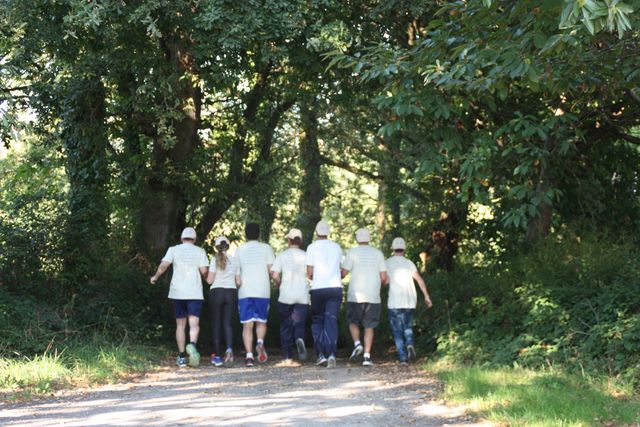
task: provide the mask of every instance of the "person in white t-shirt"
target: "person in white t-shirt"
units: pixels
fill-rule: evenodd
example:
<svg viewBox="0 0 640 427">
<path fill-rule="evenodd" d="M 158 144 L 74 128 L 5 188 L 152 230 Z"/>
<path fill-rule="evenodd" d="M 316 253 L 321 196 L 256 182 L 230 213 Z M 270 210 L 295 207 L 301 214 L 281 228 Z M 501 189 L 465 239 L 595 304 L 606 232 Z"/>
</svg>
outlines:
<svg viewBox="0 0 640 427">
<path fill-rule="evenodd" d="M 426 285 L 413 262 L 403 256 L 407 245 L 402 237 L 395 237 L 391 245 L 394 255 L 386 260 L 389 278 L 388 312 L 390 325 L 398 353 L 400 364 L 407 364 L 409 360 L 415 359 L 416 355 L 413 333 L 413 316 L 417 303 L 417 295 L 414 280 L 417 282 L 424 297 L 424 301 L 428 309 L 432 307 L 432 302 L 429 296 Z"/>
<path fill-rule="evenodd" d="M 241 322 L 243 326 L 243 342 L 246 352 L 245 365 L 250 368 L 254 363 L 252 348 L 253 344 L 254 326 L 257 340 L 256 348 L 257 358 L 260 363 L 267 362 L 268 356 L 264 344 L 267 328 L 267 324 L 270 301 L 270 280 L 271 268 L 275 258 L 272 248 L 267 244 L 258 241 L 260 229 L 257 223 L 248 223 L 245 228 L 247 242 L 238 248 L 235 253 L 236 269 L 236 283 L 239 287 L 238 296 L 238 308 Z"/>
<path fill-rule="evenodd" d="M 317 223 L 315 230 L 318 239 L 308 246 L 306 253 L 307 277 L 312 281 L 310 294 L 312 315 L 312 333 L 314 341 L 314 348 L 318 358 L 316 364 L 318 366 L 326 364 L 327 368 L 334 368 L 336 364 L 336 359 L 338 332 L 338 315 L 342 300 L 342 286 L 340 268 L 340 264 L 342 257 L 342 249 L 338 244 L 328 239 L 330 228 L 326 221 L 322 220 Z"/>
<path fill-rule="evenodd" d="M 306 275 L 306 252 L 300 248 L 302 241 L 302 232 L 298 229 L 294 228 L 289 231 L 287 236 L 289 248 L 276 256 L 272 269 L 272 277 L 279 286 L 278 310 L 280 317 L 280 335 L 284 361 L 291 361 L 294 345 L 297 349 L 298 359 L 304 361 L 307 357 L 305 342 L 305 327 L 309 305 L 309 287 Z"/>
<path fill-rule="evenodd" d="M 207 281 L 210 286 L 208 302 L 212 320 L 212 335 L 214 352 L 210 357 L 211 364 L 217 367 L 224 365 L 229 366 L 233 364 L 233 335 L 232 318 L 237 309 L 238 299 L 238 292 L 235 280 L 235 272 L 234 257 L 227 254 L 230 243 L 226 236 L 220 236 L 215 239 L 216 254 L 211 259 Z M 222 334 L 225 342 L 224 363 L 222 357 Z"/>
<path fill-rule="evenodd" d="M 345 258 L 342 264 L 342 273 L 343 277 L 350 273 L 351 275 L 347 295 L 347 320 L 351 336 L 354 342 L 354 348 L 350 357 L 351 362 L 355 360 L 364 352 L 363 359 L 363 366 L 369 366 L 373 364 L 371 358 L 371 351 L 374 338 L 374 330 L 379 323 L 381 308 L 380 289 L 382 284 L 387 282 L 387 269 L 382 252 L 375 248 L 369 246 L 370 234 L 367 229 L 362 228 L 356 231 L 357 246 L 347 251 Z M 360 326 L 364 327 L 364 349 L 360 339 Z"/>
<path fill-rule="evenodd" d="M 189 365 L 195 367 L 199 365 L 200 357 L 196 347 L 199 333 L 199 319 L 201 315 L 203 299 L 202 279 L 207 275 L 209 263 L 205 251 L 201 248 L 195 245 L 196 233 L 192 227 L 186 227 L 181 234 L 182 244 L 170 247 L 158 267 L 156 272 L 150 279 L 150 284 L 155 284 L 161 275 L 167 270 L 169 266 L 173 265 L 173 270 L 168 297 L 171 301 L 176 321 L 176 341 L 179 352 L 176 363 L 180 368 Z M 190 342 L 185 347 L 186 337 L 185 331 L 188 320 Z"/>
</svg>

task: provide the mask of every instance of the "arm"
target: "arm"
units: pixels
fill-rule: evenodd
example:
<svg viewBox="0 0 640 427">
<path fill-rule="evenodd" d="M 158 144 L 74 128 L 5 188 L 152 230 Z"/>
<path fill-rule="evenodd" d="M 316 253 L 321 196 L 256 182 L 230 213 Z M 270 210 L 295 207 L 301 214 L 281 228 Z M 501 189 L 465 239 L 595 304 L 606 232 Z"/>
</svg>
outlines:
<svg viewBox="0 0 640 427">
<path fill-rule="evenodd" d="M 239 288 L 240 288 L 242 283 L 241 281 L 241 277 L 240 275 L 236 275 L 235 277 L 236 287 Z"/>
<path fill-rule="evenodd" d="M 341 278 L 345 278 L 349 273 L 349 270 L 342 268 L 341 269 Z"/>
<path fill-rule="evenodd" d="M 199 270 L 201 275 L 203 279 L 207 279 L 208 270 L 209 270 L 207 266 L 203 267 L 199 267 Z"/>
<path fill-rule="evenodd" d="M 381 285 L 385 286 L 388 282 L 388 276 L 386 271 L 381 271 L 380 273 Z"/>
<path fill-rule="evenodd" d="M 276 283 L 278 286 L 282 283 L 281 282 L 280 272 L 276 271 L 273 271 L 271 274 L 273 279 Z"/>
<path fill-rule="evenodd" d="M 313 273 L 314 267 L 309 265 L 307 265 L 307 277 L 310 281 L 313 280 Z"/>
<path fill-rule="evenodd" d="M 150 278 L 150 282 L 151 284 L 155 284 L 159 278 L 168 268 L 171 264 L 170 262 L 166 261 L 162 261 L 159 265 L 155 274 Z"/>
<path fill-rule="evenodd" d="M 433 304 L 430 298 L 424 281 L 420 274 L 416 271 L 414 271 L 412 275 L 414 279 L 418 284 L 424 296 L 425 303 L 427 306 L 427 308 L 431 308 Z"/>
<path fill-rule="evenodd" d="M 216 272 L 209 271 L 207 276 L 206 280 L 209 285 L 213 284 L 214 280 L 215 282 Z"/>
</svg>

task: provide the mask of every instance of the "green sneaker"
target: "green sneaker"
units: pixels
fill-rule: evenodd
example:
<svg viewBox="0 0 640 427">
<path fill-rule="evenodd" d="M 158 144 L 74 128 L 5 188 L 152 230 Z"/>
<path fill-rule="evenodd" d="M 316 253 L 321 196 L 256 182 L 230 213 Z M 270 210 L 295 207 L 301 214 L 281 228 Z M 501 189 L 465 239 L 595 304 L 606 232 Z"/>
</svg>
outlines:
<svg viewBox="0 0 640 427">
<path fill-rule="evenodd" d="M 198 367 L 200 362 L 200 355 L 197 350 L 194 344 L 190 343 L 186 346 L 186 351 L 188 355 L 188 364 L 192 367 Z"/>
</svg>

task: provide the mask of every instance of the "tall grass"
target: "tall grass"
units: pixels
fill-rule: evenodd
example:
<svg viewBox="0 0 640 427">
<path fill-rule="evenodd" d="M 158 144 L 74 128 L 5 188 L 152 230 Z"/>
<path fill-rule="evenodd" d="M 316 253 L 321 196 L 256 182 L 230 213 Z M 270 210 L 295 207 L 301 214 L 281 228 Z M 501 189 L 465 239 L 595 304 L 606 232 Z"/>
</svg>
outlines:
<svg viewBox="0 0 640 427">
<path fill-rule="evenodd" d="M 151 369 L 166 352 L 162 348 L 138 345 L 119 345 L 107 343 L 83 343 L 59 351 L 49 352 L 29 358 L 0 358 L 0 399 L 14 399 L 27 398 L 32 395 L 42 395 L 64 388 L 114 382 L 130 374 L 142 372 Z"/>
<path fill-rule="evenodd" d="M 520 368 L 487 368 L 475 366 L 469 367 L 438 362 L 429 365 L 428 369 L 436 373 L 444 383 L 444 396 L 449 401 L 466 405 L 472 413 L 487 420 L 511 426 L 602 426 L 637 425 L 640 421 L 640 401 L 633 393 L 633 385 L 605 377 L 591 377 L 574 375 L 553 369 L 535 370 Z"/>
</svg>

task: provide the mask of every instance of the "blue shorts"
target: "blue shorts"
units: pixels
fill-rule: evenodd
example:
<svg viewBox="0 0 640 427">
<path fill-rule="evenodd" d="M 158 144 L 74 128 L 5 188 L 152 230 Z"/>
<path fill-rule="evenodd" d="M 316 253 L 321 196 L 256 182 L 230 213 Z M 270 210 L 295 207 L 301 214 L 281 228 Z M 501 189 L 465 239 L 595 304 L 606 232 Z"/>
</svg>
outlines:
<svg viewBox="0 0 640 427">
<path fill-rule="evenodd" d="M 170 299 L 172 306 L 173 312 L 176 319 L 183 318 L 190 316 L 199 317 L 201 316 L 203 300 L 186 300 Z"/>
<path fill-rule="evenodd" d="M 238 299 L 238 305 L 240 321 L 242 323 L 254 322 L 267 323 L 268 314 L 270 303 L 270 298 L 255 298 L 249 297 L 247 298 Z"/>
</svg>

